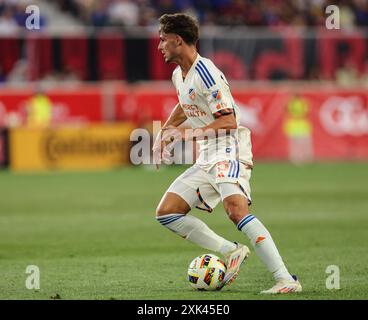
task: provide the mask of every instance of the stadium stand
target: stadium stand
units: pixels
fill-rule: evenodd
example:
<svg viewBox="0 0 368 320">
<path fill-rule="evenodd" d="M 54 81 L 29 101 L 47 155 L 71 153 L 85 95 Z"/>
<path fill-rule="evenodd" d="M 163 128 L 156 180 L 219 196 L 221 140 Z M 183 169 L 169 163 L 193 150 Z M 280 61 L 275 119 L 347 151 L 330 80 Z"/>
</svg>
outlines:
<svg viewBox="0 0 368 320">
<path fill-rule="evenodd" d="M 83 24 L 96 27 L 117 26 L 149 26 L 157 24 L 157 19 L 162 13 L 184 12 L 196 16 L 202 25 L 233 25 L 256 26 L 280 26 L 284 25 L 307 26 L 318 26 L 324 24 L 324 8 L 331 4 L 340 6 L 342 24 L 346 26 L 368 26 L 368 2 L 363 0 L 341 0 L 337 1 L 323 0 L 298 1 L 288 0 L 263 0 L 257 1 L 249 0 L 159 0 L 56 0 L 50 4 L 56 5 L 60 13 L 51 17 L 58 16 L 62 13 L 66 13 L 74 17 Z M 2 0 L 0 4 L 0 25 L 10 29 L 16 26 L 23 26 L 25 17 L 24 8 L 29 1 Z M 47 23 L 55 21 L 48 18 Z M 38 1 L 44 5 L 47 1 Z"/>
</svg>

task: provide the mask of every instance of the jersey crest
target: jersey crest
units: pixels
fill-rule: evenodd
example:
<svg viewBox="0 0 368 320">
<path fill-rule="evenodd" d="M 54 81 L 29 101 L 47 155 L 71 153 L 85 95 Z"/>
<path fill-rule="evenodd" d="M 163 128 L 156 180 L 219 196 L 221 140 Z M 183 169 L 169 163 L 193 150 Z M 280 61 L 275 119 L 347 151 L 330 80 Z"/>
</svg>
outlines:
<svg viewBox="0 0 368 320">
<path fill-rule="evenodd" d="M 192 88 L 190 88 L 189 91 L 189 96 L 192 101 L 196 100 L 195 99 L 196 94 L 194 89 Z"/>
<path fill-rule="evenodd" d="M 218 101 L 216 100 L 221 100 L 221 92 L 220 90 L 216 90 L 211 93 L 211 94 L 214 99 L 214 100 Z"/>
</svg>

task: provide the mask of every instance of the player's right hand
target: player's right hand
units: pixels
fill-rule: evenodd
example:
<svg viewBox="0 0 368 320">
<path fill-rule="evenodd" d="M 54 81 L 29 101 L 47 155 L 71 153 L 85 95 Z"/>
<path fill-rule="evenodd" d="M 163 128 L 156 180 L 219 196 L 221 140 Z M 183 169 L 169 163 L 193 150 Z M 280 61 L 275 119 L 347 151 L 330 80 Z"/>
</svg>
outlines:
<svg viewBox="0 0 368 320">
<path fill-rule="evenodd" d="M 152 149 L 153 155 L 153 161 L 156 166 L 156 169 L 159 169 L 159 165 L 161 164 L 162 156 L 162 150 L 161 141 L 158 142 L 160 143 L 155 143 Z"/>
<path fill-rule="evenodd" d="M 156 166 L 156 169 L 159 169 L 160 164 L 166 160 L 168 161 L 170 159 L 171 155 L 170 151 L 166 148 L 164 144 L 162 144 L 162 146 L 157 148 L 153 148 L 153 156 L 154 162 Z"/>
<path fill-rule="evenodd" d="M 159 132 L 159 133 L 156 137 L 152 150 L 153 154 L 153 161 L 156 166 L 156 169 L 159 169 L 159 167 L 162 161 L 169 158 L 171 156 L 170 151 L 166 148 L 166 144 L 163 140 L 162 142 L 162 132 Z"/>
</svg>

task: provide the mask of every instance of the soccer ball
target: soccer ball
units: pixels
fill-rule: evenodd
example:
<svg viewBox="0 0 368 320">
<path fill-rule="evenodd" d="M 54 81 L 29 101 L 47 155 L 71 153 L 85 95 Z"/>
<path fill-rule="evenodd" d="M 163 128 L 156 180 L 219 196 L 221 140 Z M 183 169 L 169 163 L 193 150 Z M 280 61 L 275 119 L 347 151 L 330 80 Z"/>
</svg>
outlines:
<svg viewBox="0 0 368 320">
<path fill-rule="evenodd" d="M 218 256 L 211 254 L 204 254 L 197 257 L 190 263 L 188 270 L 188 279 L 190 284 L 194 289 L 199 290 L 204 290 L 208 291 L 219 290 L 221 284 L 226 272 L 226 265 Z"/>
</svg>

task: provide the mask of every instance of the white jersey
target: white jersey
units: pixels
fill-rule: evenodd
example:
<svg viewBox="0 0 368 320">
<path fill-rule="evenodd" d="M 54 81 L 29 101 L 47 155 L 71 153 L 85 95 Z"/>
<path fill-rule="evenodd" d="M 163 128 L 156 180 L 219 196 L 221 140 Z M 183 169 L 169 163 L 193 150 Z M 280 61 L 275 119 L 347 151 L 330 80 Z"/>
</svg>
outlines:
<svg viewBox="0 0 368 320">
<path fill-rule="evenodd" d="M 244 127 L 239 127 L 240 121 L 240 112 L 238 107 L 235 103 L 226 79 L 223 73 L 215 66 L 211 60 L 202 57 L 198 54 L 196 59 L 190 69 L 184 80 L 183 80 L 181 68 L 179 66 L 173 71 L 172 80 L 177 92 L 179 102 L 187 118 L 193 129 L 205 127 L 215 121 L 217 117 L 223 114 L 227 114 L 233 111 L 239 128 L 231 135 L 225 135 L 218 137 L 213 137 L 206 140 L 197 141 L 200 147 L 200 152 L 196 163 L 208 172 L 216 163 L 227 160 L 235 160 L 247 164 L 252 165 L 252 158 L 250 134 L 250 130 Z"/>
</svg>

